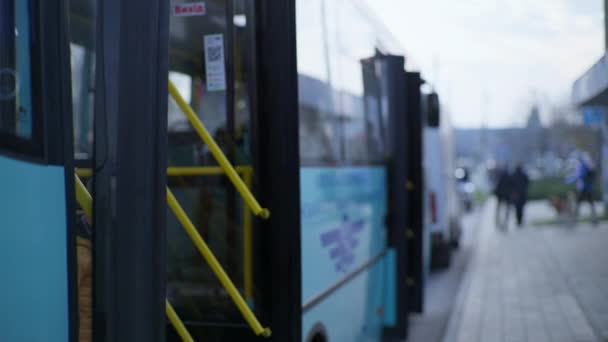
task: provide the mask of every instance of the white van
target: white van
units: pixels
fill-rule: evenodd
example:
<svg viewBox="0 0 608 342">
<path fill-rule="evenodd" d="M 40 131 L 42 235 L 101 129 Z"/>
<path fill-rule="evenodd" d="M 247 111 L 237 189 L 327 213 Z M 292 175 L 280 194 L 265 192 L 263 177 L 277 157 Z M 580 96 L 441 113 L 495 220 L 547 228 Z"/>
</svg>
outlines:
<svg viewBox="0 0 608 342">
<path fill-rule="evenodd" d="M 424 128 L 423 136 L 424 142 L 425 191 L 426 209 L 426 229 L 430 235 L 431 263 L 432 267 L 444 268 L 449 267 L 451 259 L 451 251 L 453 246 L 458 246 L 461 233 L 460 219 L 461 215 L 461 204 L 458 197 L 457 189 L 458 185 L 454 175 L 455 165 L 455 156 L 452 127 L 448 115 L 440 109 L 438 97 L 434 92 L 425 96 L 427 124 Z"/>
</svg>

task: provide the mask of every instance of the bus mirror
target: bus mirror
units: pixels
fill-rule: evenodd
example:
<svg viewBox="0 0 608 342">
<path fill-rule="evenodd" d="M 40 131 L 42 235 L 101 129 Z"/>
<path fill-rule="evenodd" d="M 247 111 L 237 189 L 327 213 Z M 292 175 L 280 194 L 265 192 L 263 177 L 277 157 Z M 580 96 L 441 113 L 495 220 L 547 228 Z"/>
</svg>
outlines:
<svg viewBox="0 0 608 342">
<path fill-rule="evenodd" d="M 440 127 L 440 108 L 438 96 L 436 93 L 430 93 L 427 98 L 427 123 L 429 127 Z"/>
</svg>

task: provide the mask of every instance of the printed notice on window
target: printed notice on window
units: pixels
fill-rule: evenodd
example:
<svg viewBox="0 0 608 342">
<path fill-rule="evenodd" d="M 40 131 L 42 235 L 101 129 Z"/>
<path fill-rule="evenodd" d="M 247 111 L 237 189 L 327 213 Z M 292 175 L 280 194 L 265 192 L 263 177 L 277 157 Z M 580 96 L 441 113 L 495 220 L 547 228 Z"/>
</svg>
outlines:
<svg viewBox="0 0 608 342">
<path fill-rule="evenodd" d="M 210 91 L 221 91 L 226 90 L 226 80 L 224 58 L 224 52 L 223 35 L 221 34 L 204 35 L 205 57 L 206 70 L 207 90 Z"/>
</svg>

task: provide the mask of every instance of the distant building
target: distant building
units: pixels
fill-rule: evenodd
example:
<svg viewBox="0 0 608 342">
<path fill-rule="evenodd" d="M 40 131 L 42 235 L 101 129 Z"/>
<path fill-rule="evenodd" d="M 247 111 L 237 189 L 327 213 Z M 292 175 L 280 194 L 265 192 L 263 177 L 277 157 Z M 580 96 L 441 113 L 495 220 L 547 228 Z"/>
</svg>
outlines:
<svg viewBox="0 0 608 342">
<path fill-rule="evenodd" d="M 457 129 L 455 135 L 457 155 L 462 158 L 474 158 L 478 159 L 482 158 L 482 147 L 487 155 L 483 158 L 488 157 L 500 163 L 514 164 L 519 163 L 533 163 L 547 148 L 546 139 L 546 135 L 540 119 L 539 107 L 535 106 L 531 108 L 526 127 L 516 128 L 487 129 Z"/>
<path fill-rule="evenodd" d="M 537 129 L 542 128 L 542 126 L 540 118 L 540 111 L 538 107 L 537 106 L 533 106 L 533 107 L 527 121 L 527 128 L 530 129 Z"/>
<path fill-rule="evenodd" d="M 582 149 L 590 153 L 595 161 L 600 161 L 601 152 L 598 146 L 600 139 L 599 129 L 581 125 L 564 124 L 545 127 L 532 124 L 526 127 L 514 128 L 486 129 L 455 129 L 455 145 L 457 157 L 463 159 L 480 161 L 489 158 L 500 164 L 507 164 L 512 166 L 518 163 L 523 163 L 529 166 L 542 167 L 542 160 L 549 158 L 566 159 L 573 150 Z M 481 144 L 483 134 L 485 134 L 485 144 Z M 536 120 L 528 120 L 533 124 Z M 486 153 L 483 157 L 482 152 Z"/>
</svg>

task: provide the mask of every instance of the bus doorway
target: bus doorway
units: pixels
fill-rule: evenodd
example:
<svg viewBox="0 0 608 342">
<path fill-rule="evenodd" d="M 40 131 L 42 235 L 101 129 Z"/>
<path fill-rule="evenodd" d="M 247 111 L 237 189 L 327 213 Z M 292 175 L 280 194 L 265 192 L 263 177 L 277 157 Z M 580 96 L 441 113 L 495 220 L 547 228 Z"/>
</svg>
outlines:
<svg viewBox="0 0 608 342">
<path fill-rule="evenodd" d="M 410 224 L 411 216 L 410 207 L 414 198 L 409 194 L 408 183 L 412 181 L 409 176 L 409 167 L 411 163 L 411 135 L 408 118 L 406 93 L 407 87 L 404 69 L 405 63 L 405 57 L 389 55 L 376 57 L 378 64 L 383 72 L 379 84 L 385 96 L 385 111 L 388 122 L 387 127 L 387 162 L 388 213 L 387 220 L 389 257 L 386 262 L 387 274 L 387 287 L 393 290 L 387 293 L 393 303 L 392 315 L 388 315 L 383 337 L 388 340 L 398 340 L 407 338 L 409 328 L 408 310 L 412 294 L 413 280 L 410 276 L 411 252 L 411 246 L 408 240 L 411 235 L 411 228 Z"/>
<path fill-rule="evenodd" d="M 163 341 L 169 322 L 179 330 L 180 339 L 192 341 L 185 327 L 205 332 L 204 340 L 247 340 L 270 336 L 270 330 L 257 321 L 256 314 L 273 324 L 276 341 L 297 340 L 300 335 L 299 208 L 297 149 L 297 121 L 283 115 L 297 112 L 294 23 L 294 7 L 290 2 L 270 6 L 256 1 L 216 1 L 169 13 L 168 1 L 22 1 L 0 0 L 0 161 L 3 173 L 0 200 L 3 226 L 0 263 L 9 274 L 0 286 L 0 296 L 12 311 L 0 314 L 1 340 L 20 341 L 56 340 L 61 341 Z M 89 295 L 76 298 L 80 283 L 76 243 L 75 214 L 79 205 L 92 226 L 89 258 Z M 191 114 L 198 134 L 204 117 L 214 129 L 203 146 L 174 118 L 167 120 L 168 93 L 180 110 Z M 188 36 L 188 25 L 169 26 L 170 16 L 194 18 L 202 10 L 208 21 L 192 28 L 209 34 Z M 169 214 L 177 218 L 188 233 L 166 232 L 165 227 Z M 246 237 L 247 226 L 254 228 L 253 215 L 267 219 L 263 232 Z M 275 214 L 260 206 L 249 190 L 257 186 L 265 191 L 258 192 Z M 222 149 L 237 170 L 215 164 Z M 78 312 L 85 301 L 88 307 L 89 326 Z M 188 234 L 202 253 L 194 260 Z M 226 179 L 218 176 L 218 165 L 228 177 L 237 190 L 227 185 Z M 263 115 L 252 115 L 254 108 L 264 108 Z M 197 230 L 192 221 L 207 223 Z M 166 265 L 177 259 L 185 266 Z M 172 166 L 167 170 L 167 154 L 172 158 Z M 256 81 L 255 69 L 265 76 Z M 222 284 L 210 277 L 209 267 Z M 170 32 L 181 40 L 168 40 Z M 170 127 L 168 139 L 167 121 L 176 125 Z M 234 303 L 241 313 L 235 315 Z"/>
<path fill-rule="evenodd" d="M 295 73 L 295 38 L 291 35 L 294 16 L 292 3 L 267 5 L 257 1 L 239 0 L 215 0 L 202 3 L 172 3 L 169 22 L 169 74 L 170 90 L 168 120 L 168 185 L 195 230 L 214 255 L 215 264 L 196 247 L 184 233 L 182 220 L 172 207 L 167 213 L 167 297 L 194 340 L 218 341 L 233 340 L 243 341 L 269 336 L 278 341 L 292 340 L 298 335 L 299 275 L 298 215 L 299 211 L 297 157 L 297 125 L 285 113 L 294 113 L 297 96 Z M 184 337 L 171 327 L 168 331 L 167 340 L 179 340 Z M 218 273 L 218 264 L 223 270 L 223 276 Z M 201 125 L 207 133 L 201 133 Z"/>
<path fill-rule="evenodd" d="M 253 154 L 252 119 L 255 113 L 256 82 L 253 1 L 207 1 L 203 3 L 172 3 L 169 30 L 169 79 L 176 91 L 205 126 L 216 143 L 248 187 L 252 188 L 254 175 Z M 253 267 L 253 237 L 255 221 L 252 213 L 222 169 L 209 146 L 201 138 L 173 95 L 169 97 L 168 124 L 168 185 L 194 225 L 251 309 L 255 310 Z M 196 340 L 240 340 L 253 334 L 224 287 L 187 236 L 176 216 L 168 209 L 167 295 L 169 301 Z"/>
</svg>

